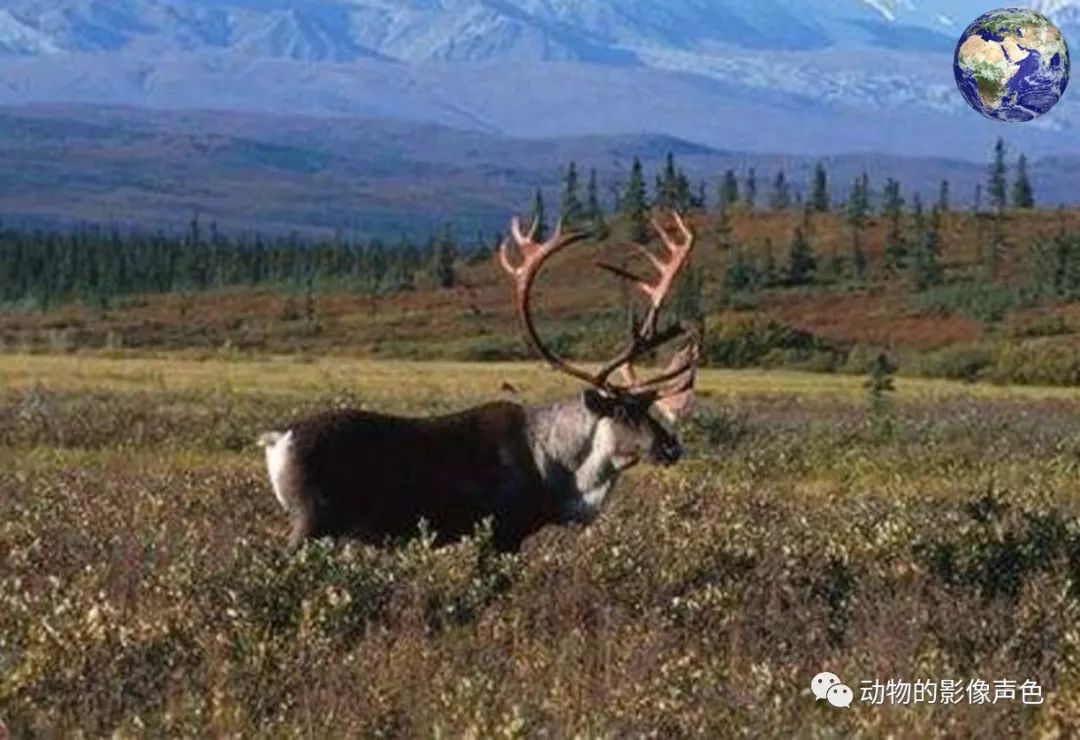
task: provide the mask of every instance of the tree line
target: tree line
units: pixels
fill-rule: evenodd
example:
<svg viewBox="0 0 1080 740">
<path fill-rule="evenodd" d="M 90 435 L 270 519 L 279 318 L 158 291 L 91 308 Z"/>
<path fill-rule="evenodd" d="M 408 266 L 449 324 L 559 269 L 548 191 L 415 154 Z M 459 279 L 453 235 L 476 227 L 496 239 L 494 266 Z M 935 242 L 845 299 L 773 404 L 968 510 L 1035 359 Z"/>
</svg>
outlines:
<svg viewBox="0 0 1080 740">
<path fill-rule="evenodd" d="M 625 183 L 616 183 L 611 211 L 629 225 L 630 237 L 646 239 L 648 215 L 652 208 L 725 212 L 737 207 L 750 211 L 788 211 L 797 206 L 810 213 L 824 213 L 846 209 L 849 218 L 858 222 L 871 212 L 873 198 L 868 175 L 864 172 L 853 180 L 847 200 L 835 207 L 831 201 L 830 178 L 823 162 L 816 164 L 805 193 L 796 189 L 786 173 L 781 168 L 763 186 L 755 169 L 751 167 L 741 176 L 733 169 L 727 169 L 719 179 L 711 203 L 708 184 L 702 179 L 695 185 L 682 167 L 677 164 L 674 154 L 669 153 L 660 172 L 656 174 L 651 194 L 641 158 L 635 157 Z M 559 216 L 565 225 L 591 230 L 599 240 L 609 235 L 608 218 L 600 198 L 596 168 L 589 171 L 586 195 L 582 198 L 580 172 L 576 162 L 571 161 L 562 171 Z M 1008 208 L 1032 209 L 1036 206 L 1034 189 L 1029 175 L 1027 155 L 1019 154 L 1013 181 L 1009 182 L 1005 143 L 998 138 L 986 187 L 990 207 L 1002 213 Z M 877 200 L 880 212 L 886 216 L 904 205 L 900 182 L 888 177 Z M 533 196 L 532 214 L 544 234 L 548 227 L 548 210 L 541 188 Z M 940 181 L 934 208 L 942 213 L 951 210 L 952 189 L 948 179 Z M 983 212 L 983 187 L 980 183 L 973 194 L 973 211 Z M 911 207 L 922 197 L 916 194 Z"/>
<path fill-rule="evenodd" d="M 575 161 L 563 168 L 557 213 L 567 227 L 589 230 L 594 238 L 603 241 L 614 234 L 643 243 L 651 237 L 648 220 L 653 209 L 710 212 L 710 232 L 721 249 L 733 253 L 723 282 L 732 294 L 765 286 L 798 286 L 849 278 L 864 280 L 870 267 L 863 241 L 872 216 L 886 222 L 883 269 L 892 274 L 907 273 L 920 290 L 943 282 L 941 221 L 952 208 L 950 182 L 943 180 L 929 209 L 918 192 L 908 200 L 899 181 L 889 177 L 876 194 L 866 172 L 853 179 L 846 201 L 833 203 L 830 176 L 823 162 L 816 165 L 803 196 L 782 169 L 760 180 L 756 170 L 722 172 L 712 189 L 703 179 L 695 184 L 670 152 L 650 185 L 641 160 L 635 157 L 625 182 L 619 184 L 605 204 L 595 168 L 584 179 Z M 195 216 L 183 235 L 127 233 L 87 225 L 67 233 L 0 229 L 0 304 L 29 303 L 42 309 L 74 299 L 103 307 L 123 295 L 171 292 L 196 292 L 228 287 L 273 285 L 313 291 L 317 287 L 380 293 L 413 289 L 422 278 L 441 288 L 454 287 L 460 262 L 487 259 L 492 241 L 478 235 L 474 246 L 462 247 L 450 226 L 420 244 L 403 237 L 396 241 L 332 239 L 310 243 L 296 235 L 271 237 L 254 233 L 231 237 Z M 1025 156 L 1019 155 L 1011 181 L 1004 142 L 998 140 L 987 176 L 985 209 L 982 185 L 974 191 L 974 210 L 986 218 L 990 242 L 1001 242 L 1003 219 L 1008 208 L 1033 209 L 1036 200 Z M 730 219 L 733 211 L 796 211 L 803 212 L 802 224 L 794 228 L 785 254 L 777 256 L 770 242 L 753 258 L 732 240 Z M 849 253 L 821 257 L 815 252 L 811 231 L 813 215 L 840 212 L 850 233 Z M 547 235 L 549 218 L 541 189 L 534 193 L 532 208 L 540 239 Z M 1066 247 L 1062 258 L 1067 264 L 1071 253 Z M 987 261 L 993 263 L 994 249 L 989 249 Z"/>
<path fill-rule="evenodd" d="M 834 204 L 829 174 L 823 162 L 817 163 L 802 195 L 782 169 L 766 179 L 764 192 L 754 167 L 741 174 L 730 168 L 719 177 L 711 202 L 705 181 L 695 185 L 670 152 L 650 191 L 641 158 L 635 158 L 626 181 L 616 186 L 612 214 L 627 238 L 644 243 L 651 237 L 648 222 L 652 209 L 711 212 L 711 233 L 720 250 L 732 253 L 723 281 L 729 295 L 764 287 L 799 286 L 866 278 L 871 264 L 863 244 L 865 232 L 875 216 L 886 222 L 883 271 L 890 276 L 907 275 L 915 289 L 923 290 L 944 282 L 941 229 L 943 217 L 953 209 L 951 183 L 945 178 L 939 184 L 933 204 L 928 207 L 919 192 L 907 197 L 899 180 L 887 178 L 876 194 L 865 171 L 853 179 L 846 200 Z M 980 239 L 993 244 L 985 250 L 988 276 L 996 278 L 996 245 L 1003 240 L 1003 221 L 1008 208 L 1034 209 L 1035 195 L 1025 155 L 1019 154 L 1011 181 L 1004 140 L 997 140 L 985 187 L 989 211 L 983 204 L 984 185 L 979 184 L 973 194 L 972 209 L 979 217 Z M 786 253 L 778 257 L 770 241 L 752 257 L 731 239 L 731 212 L 788 211 L 801 209 L 803 222 L 794 228 Z M 596 169 L 589 171 L 587 197 L 581 198 L 578 166 L 573 161 L 563 170 L 559 215 L 564 225 L 590 230 L 598 240 L 610 235 L 609 218 L 599 201 Z M 850 233 L 850 252 L 821 257 L 815 253 L 811 232 L 812 216 L 839 212 Z M 532 212 L 542 234 L 547 232 L 547 211 L 541 190 L 535 192 Z M 1070 261 L 1071 248 L 1061 247 L 1061 260 Z"/>
<path fill-rule="evenodd" d="M 377 293 L 411 290 L 422 276 L 445 288 L 454 284 L 456 263 L 472 256 L 474 249 L 463 249 L 449 227 L 420 245 L 403 237 L 396 242 L 347 240 L 305 241 L 296 235 L 270 237 L 258 234 L 230 236 L 220 232 L 212 222 L 207 228 L 195 217 L 184 235 L 121 233 L 87 225 L 66 233 L 0 229 L 0 305 L 28 302 L 41 309 L 74 300 L 104 307 L 124 295 L 176 292 L 197 292 L 229 287 L 273 285 L 310 291 L 317 286 Z"/>
</svg>

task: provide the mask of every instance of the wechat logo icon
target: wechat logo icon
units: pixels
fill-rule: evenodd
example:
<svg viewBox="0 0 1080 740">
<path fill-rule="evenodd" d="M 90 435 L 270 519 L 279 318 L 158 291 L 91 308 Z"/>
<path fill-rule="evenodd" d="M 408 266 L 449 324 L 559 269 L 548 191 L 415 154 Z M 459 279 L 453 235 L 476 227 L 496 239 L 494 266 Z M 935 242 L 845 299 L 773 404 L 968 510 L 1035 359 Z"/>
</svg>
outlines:
<svg viewBox="0 0 1080 740">
<path fill-rule="evenodd" d="M 829 672 L 823 672 L 818 674 L 812 679 L 811 688 L 816 700 L 825 700 L 832 706 L 838 708 L 849 708 L 853 700 L 853 692 L 851 688 L 844 684 L 836 674 Z"/>
</svg>

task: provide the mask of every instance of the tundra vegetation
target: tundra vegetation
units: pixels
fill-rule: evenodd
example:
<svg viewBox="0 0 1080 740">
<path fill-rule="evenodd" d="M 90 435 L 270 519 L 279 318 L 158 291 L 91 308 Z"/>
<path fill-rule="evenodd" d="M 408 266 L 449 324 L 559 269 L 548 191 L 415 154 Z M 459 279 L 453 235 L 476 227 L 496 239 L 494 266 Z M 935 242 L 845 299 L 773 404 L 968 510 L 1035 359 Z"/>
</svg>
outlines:
<svg viewBox="0 0 1080 740">
<path fill-rule="evenodd" d="M 0 363 L 0 716 L 15 736 L 102 735 L 512 736 L 756 736 L 1073 734 L 1080 725 L 1080 503 L 1080 398 L 1072 388 L 1000 387 L 889 377 L 893 367 L 879 356 L 868 379 L 781 371 L 702 371 L 698 411 L 687 436 L 689 458 L 673 469 L 635 471 L 593 527 L 544 530 L 515 555 L 498 555 L 484 530 L 460 545 L 435 550 L 424 538 L 390 550 L 317 541 L 291 557 L 280 548 L 284 527 L 251 434 L 280 419 L 325 407 L 358 405 L 411 414 L 434 413 L 490 399 L 504 381 L 530 402 L 561 397 L 574 385 L 535 365 L 371 362 L 334 359 L 210 360 L 8 355 Z M 860 707 L 858 681 L 890 679 L 1030 679 L 1044 686 L 1044 704 Z M 854 685 L 857 703 L 843 713 L 812 699 L 808 680 L 826 668 Z"/>
</svg>

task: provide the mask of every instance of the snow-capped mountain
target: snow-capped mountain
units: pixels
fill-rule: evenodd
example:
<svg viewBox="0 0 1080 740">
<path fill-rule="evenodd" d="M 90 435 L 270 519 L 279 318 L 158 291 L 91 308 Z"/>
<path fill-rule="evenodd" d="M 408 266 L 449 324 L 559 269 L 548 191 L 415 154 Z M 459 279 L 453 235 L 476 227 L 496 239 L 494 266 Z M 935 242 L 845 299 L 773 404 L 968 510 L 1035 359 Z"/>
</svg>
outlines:
<svg viewBox="0 0 1080 740">
<path fill-rule="evenodd" d="M 860 0 L 865 4 L 877 10 L 887 21 L 904 23 L 940 30 L 958 30 L 989 8 L 986 3 L 979 0 Z"/>
<path fill-rule="evenodd" d="M 959 31 L 988 7 L 984 0 L 353 0 L 0 0 L 0 103 L 71 102 L 396 117 L 524 136 L 605 133 L 667 133 L 715 146 L 809 153 L 866 149 L 978 155 L 1002 130 L 970 112 L 955 91 L 950 57 Z M 1028 139 L 1032 150 L 1080 149 L 1072 129 L 1077 108 L 1067 97 L 1050 116 L 1008 132 Z M 1077 0 L 1030 0 L 1069 29 L 1079 14 Z"/>
<path fill-rule="evenodd" d="M 343 61 L 371 52 L 403 61 L 521 59 L 628 61 L 638 49 L 660 47 L 688 52 L 728 45 L 751 49 L 817 49 L 850 42 L 890 48 L 933 48 L 947 41 L 988 6 L 983 0 L 668 0 L 661 2 L 633 0 L 0 0 L 0 53 L 15 54 L 134 50 L 149 54 L 174 51 L 225 50 L 270 57 Z M 1065 23 L 1080 20 L 1077 0 L 1030 0 L 1026 3 Z"/>
<path fill-rule="evenodd" d="M 725 44 L 758 49 L 794 49 L 821 48 L 844 41 L 888 42 L 887 25 L 908 23 L 890 0 L 675 0 L 662 3 L 627 0 L 308 0 L 301 2 L 270 0 L 2 0 L 0 30 L 24 36 L 34 33 L 53 47 L 67 51 L 137 49 L 143 52 L 210 49 L 230 49 L 270 56 L 306 59 L 345 60 L 353 58 L 357 48 L 371 49 L 386 56 L 413 62 L 436 60 L 478 61 L 513 58 L 625 60 L 636 48 L 661 46 L 685 50 Z M 10 49 L 16 53 L 36 53 L 35 43 Z"/>
<path fill-rule="evenodd" d="M 59 53 L 60 49 L 50 35 L 28 24 L 24 23 L 14 16 L 7 10 L 0 9 L 0 54 L 48 54 Z"/>
</svg>

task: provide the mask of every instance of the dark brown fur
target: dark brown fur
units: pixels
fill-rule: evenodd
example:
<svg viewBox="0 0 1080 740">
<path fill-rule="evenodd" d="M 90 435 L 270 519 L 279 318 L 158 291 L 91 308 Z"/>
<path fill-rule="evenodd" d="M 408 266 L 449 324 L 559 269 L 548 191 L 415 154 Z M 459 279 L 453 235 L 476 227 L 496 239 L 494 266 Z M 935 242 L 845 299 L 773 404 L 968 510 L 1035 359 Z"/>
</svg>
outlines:
<svg viewBox="0 0 1080 740">
<path fill-rule="evenodd" d="M 500 401 L 453 415 L 424 419 L 412 419 L 360 411 L 341 411 L 322 414 L 291 425 L 295 487 L 291 504 L 295 524 L 290 543 L 296 546 L 309 537 L 350 536 L 374 543 L 415 534 L 421 518 L 443 543 L 471 534 L 486 517 L 493 520 L 495 544 L 501 549 L 516 549 L 525 537 L 559 518 L 560 504 L 542 483 L 526 439 L 526 410 L 517 404 Z"/>
</svg>

